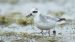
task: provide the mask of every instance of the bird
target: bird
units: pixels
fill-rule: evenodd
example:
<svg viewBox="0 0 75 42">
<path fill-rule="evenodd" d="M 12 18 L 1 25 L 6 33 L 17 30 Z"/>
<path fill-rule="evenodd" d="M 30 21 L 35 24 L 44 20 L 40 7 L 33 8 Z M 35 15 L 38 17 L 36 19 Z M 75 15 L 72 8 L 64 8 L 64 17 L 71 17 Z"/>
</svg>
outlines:
<svg viewBox="0 0 75 42">
<path fill-rule="evenodd" d="M 43 30 L 48 30 L 49 37 L 50 35 L 50 29 L 53 29 L 58 21 L 59 21 L 59 18 L 53 17 L 49 17 L 51 16 L 41 14 L 38 10 L 39 9 L 34 8 L 36 9 L 32 10 L 32 12 L 27 16 L 33 16 L 34 18 L 34 24 L 37 28 L 41 30 L 41 34 L 44 35 L 43 32 Z"/>
</svg>

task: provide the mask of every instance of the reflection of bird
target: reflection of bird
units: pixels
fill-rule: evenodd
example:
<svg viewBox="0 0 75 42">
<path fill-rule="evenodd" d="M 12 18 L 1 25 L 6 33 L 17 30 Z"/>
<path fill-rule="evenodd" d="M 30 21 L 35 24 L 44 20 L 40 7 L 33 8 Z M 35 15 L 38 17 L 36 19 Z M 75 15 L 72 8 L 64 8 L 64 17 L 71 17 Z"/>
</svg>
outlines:
<svg viewBox="0 0 75 42">
<path fill-rule="evenodd" d="M 57 23 L 59 19 L 57 18 L 52 17 L 40 14 L 38 11 L 39 10 L 34 9 L 32 12 L 32 16 L 34 16 L 34 22 L 35 26 L 41 30 L 42 36 L 43 34 L 43 30 L 48 30 L 48 33 L 50 37 L 50 29 L 54 28 L 56 24 L 56 21 Z M 33 12 L 33 11 L 37 11 L 38 12 Z"/>
</svg>

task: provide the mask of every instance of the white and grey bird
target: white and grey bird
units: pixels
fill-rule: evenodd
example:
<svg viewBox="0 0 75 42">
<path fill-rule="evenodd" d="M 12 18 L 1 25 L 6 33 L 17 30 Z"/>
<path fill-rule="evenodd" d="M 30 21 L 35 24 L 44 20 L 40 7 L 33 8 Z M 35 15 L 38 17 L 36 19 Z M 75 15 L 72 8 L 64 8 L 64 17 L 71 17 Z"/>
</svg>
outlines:
<svg viewBox="0 0 75 42">
<path fill-rule="evenodd" d="M 48 30 L 48 33 L 50 37 L 50 29 L 53 29 L 58 21 L 60 21 L 60 19 L 55 17 L 50 16 L 42 14 L 37 10 L 39 9 L 35 9 L 32 11 L 32 15 L 30 14 L 32 16 L 34 17 L 34 23 L 37 28 L 41 30 L 42 36 L 43 34 L 43 30 Z"/>
</svg>

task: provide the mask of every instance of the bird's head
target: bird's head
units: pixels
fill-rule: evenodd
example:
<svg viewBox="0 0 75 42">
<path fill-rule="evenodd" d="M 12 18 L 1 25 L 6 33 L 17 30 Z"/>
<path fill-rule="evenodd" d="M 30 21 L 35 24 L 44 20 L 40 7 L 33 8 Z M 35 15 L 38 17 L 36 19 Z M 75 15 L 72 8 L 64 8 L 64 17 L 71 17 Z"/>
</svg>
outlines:
<svg viewBox="0 0 75 42">
<path fill-rule="evenodd" d="M 31 13 L 27 16 L 36 16 L 38 14 L 38 10 L 39 9 L 35 8 L 33 9 L 32 9 Z"/>
</svg>

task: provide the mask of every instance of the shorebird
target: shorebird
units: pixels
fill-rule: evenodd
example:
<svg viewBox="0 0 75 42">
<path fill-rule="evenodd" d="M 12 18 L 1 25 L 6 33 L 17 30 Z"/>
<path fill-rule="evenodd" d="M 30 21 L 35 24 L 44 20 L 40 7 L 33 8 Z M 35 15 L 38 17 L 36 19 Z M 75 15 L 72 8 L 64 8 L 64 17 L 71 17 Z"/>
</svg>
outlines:
<svg viewBox="0 0 75 42">
<path fill-rule="evenodd" d="M 53 29 L 58 21 L 60 21 L 60 19 L 55 17 L 50 16 L 41 14 L 38 10 L 39 9 L 34 9 L 31 14 L 27 15 L 29 16 L 33 16 L 34 18 L 34 24 L 37 28 L 41 30 L 42 36 L 43 34 L 43 30 L 48 30 L 48 33 L 50 37 L 50 29 Z"/>
</svg>

